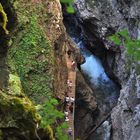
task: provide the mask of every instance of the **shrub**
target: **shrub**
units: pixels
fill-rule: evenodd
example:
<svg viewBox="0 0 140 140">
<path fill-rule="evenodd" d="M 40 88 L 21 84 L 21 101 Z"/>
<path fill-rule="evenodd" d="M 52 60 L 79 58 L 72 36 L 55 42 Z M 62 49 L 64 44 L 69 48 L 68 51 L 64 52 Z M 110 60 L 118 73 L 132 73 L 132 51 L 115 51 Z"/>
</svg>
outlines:
<svg viewBox="0 0 140 140">
<path fill-rule="evenodd" d="M 74 9 L 72 5 L 74 2 L 74 0 L 60 0 L 60 2 L 66 4 L 66 11 L 71 14 L 73 14 L 75 12 Z"/>
<path fill-rule="evenodd" d="M 110 39 L 110 40 L 114 42 L 115 45 L 118 45 L 125 46 L 127 49 L 128 54 L 133 56 L 135 60 L 140 60 L 140 40 L 136 39 L 131 39 L 129 35 L 129 33 L 127 29 L 125 29 L 121 31 L 116 33 L 108 38 Z"/>
</svg>

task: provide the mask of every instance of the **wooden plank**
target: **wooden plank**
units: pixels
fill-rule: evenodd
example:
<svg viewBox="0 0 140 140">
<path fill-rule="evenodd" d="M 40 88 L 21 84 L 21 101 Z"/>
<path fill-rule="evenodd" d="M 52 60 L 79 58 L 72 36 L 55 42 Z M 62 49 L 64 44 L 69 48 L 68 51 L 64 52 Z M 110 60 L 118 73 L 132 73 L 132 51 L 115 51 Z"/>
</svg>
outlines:
<svg viewBox="0 0 140 140">
<path fill-rule="evenodd" d="M 67 67 L 68 69 L 68 78 L 71 82 L 72 80 L 72 88 L 70 94 L 69 92 L 69 97 L 74 97 L 75 100 L 75 89 L 76 85 L 75 87 L 76 79 L 76 70 L 75 72 L 71 66 L 72 62 L 73 61 L 69 58 L 68 57 L 66 54 Z M 72 128 L 73 132 L 72 130 L 72 140 L 74 140 L 74 120 L 75 106 L 75 102 L 73 105 L 73 113 L 71 114 L 70 112 L 68 117 L 69 119 L 68 126 Z"/>
</svg>

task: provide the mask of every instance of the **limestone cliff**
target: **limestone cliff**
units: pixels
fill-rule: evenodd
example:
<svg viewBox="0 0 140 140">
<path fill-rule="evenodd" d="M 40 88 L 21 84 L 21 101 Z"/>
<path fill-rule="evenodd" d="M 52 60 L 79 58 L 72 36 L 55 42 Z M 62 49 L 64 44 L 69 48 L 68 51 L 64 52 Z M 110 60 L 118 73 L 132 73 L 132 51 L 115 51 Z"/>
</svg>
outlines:
<svg viewBox="0 0 140 140">
<path fill-rule="evenodd" d="M 140 92 L 139 87 L 140 82 L 139 79 L 140 75 L 139 70 L 140 72 L 140 67 L 139 63 L 135 62 L 132 58 L 127 56 L 126 50 L 125 48 L 121 48 L 110 43 L 107 39 L 108 36 L 112 34 L 121 29 L 126 28 L 129 30 L 131 37 L 135 38 L 139 38 L 139 30 L 140 20 L 139 22 L 140 14 L 140 1 L 136 0 L 129 1 L 119 0 L 118 1 L 114 0 L 106 0 L 108 1 L 100 0 L 77 0 L 75 5 L 77 10 L 76 18 L 78 19 L 78 22 L 81 26 L 83 37 L 88 48 L 96 55 L 100 57 L 108 75 L 112 79 L 121 87 L 120 95 L 117 106 L 113 110 L 111 115 L 112 123 L 112 140 L 138 140 L 140 139 L 139 135 L 140 131 L 139 122 L 140 122 L 139 117 L 139 96 Z"/>
</svg>

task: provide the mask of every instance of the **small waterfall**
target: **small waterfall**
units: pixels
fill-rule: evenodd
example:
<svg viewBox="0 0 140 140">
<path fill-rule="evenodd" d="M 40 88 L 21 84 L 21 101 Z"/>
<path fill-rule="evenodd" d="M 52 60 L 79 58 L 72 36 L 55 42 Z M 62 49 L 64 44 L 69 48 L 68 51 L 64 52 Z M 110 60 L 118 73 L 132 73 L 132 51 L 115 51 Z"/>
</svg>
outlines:
<svg viewBox="0 0 140 140">
<path fill-rule="evenodd" d="M 117 101 L 119 94 L 119 90 L 115 84 L 111 81 L 105 72 L 101 62 L 99 58 L 98 58 L 94 55 L 88 50 L 86 48 L 82 40 L 76 37 L 72 37 L 73 41 L 77 44 L 77 47 L 80 48 L 81 53 L 85 58 L 85 63 L 81 65 L 81 69 L 86 78 L 88 79 L 90 84 L 92 88 L 96 93 L 97 102 L 98 102 L 100 110 L 102 110 L 102 112 L 105 112 L 113 108 Z"/>
<path fill-rule="evenodd" d="M 82 66 L 81 64 L 81 70 L 82 68 L 83 72 L 89 76 L 91 83 L 93 83 L 97 86 L 99 86 L 100 82 L 99 84 L 99 79 L 103 80 L 104 82 L 108 82 L 109 80 L 109 79 L 106 74 L 103 67 L 102 66 L 101 61 L 89 51 L 85 48 L 83 43 L 81 40 L 77 45 L 80 49 L 83 56 L 85 57 L 86 61 Z"/>
</svg>

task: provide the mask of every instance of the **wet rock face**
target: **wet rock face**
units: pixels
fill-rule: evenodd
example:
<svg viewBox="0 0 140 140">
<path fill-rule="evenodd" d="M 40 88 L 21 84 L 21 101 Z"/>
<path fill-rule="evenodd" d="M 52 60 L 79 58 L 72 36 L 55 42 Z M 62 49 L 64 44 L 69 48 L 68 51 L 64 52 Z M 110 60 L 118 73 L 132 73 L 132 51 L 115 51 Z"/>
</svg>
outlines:
<svg viewBox="0 0 140 140">
<path fill-rule="evenodd" d="M 94 117 L 97 115 L 93 115 L 96 111 L 97 107 L 97 103 L 93 95 L 94 94 L 93 92 L 84 79 L 80 72 L 77 72 L 77 76 L 76 80 L 77 78 L 76 85 L 76 101 L 75 118 L 75 137 L 78 138 L 82 139 L 83 135 L 84 137 L 93 125 L 94 123 Z"/>
<path fill-rule="evenodd" d="M 131 58 L 126 57 L 126 52 L 125 48 L 120 48 L 116 47 L 111 44 L 106 40 L 107 36 L 112 34 L 119 30 L 125 28 L 129 28 L 130 34 L 133 38 L 138 38 L 138 32 L 140 24 L 139 20 L 140 16 L 140 0 L 105 0 L 107 1 L 101 0 L 76 0 L 76 7 L 78 12 L 77 16 L 82 26 L 83 37 L 89 49 L 103 60 L 104 65 L 108 75 L 111 77 L 113 76 L 117 77 L 117 81 L 121 84 L 122 88 L 120 94 L 119 100 L 117 106 L 113 109 L 111 117 L 112 121 L 112 140 L 140 140 L 139 132 L 140 134 L 140 125 L 139 127 L 140 121 L 139 111 L 140 101 L 140 84 L 140 75 L 139 71 L 140 71 L 140 64 L 135 64 Z"/>
</svg>

